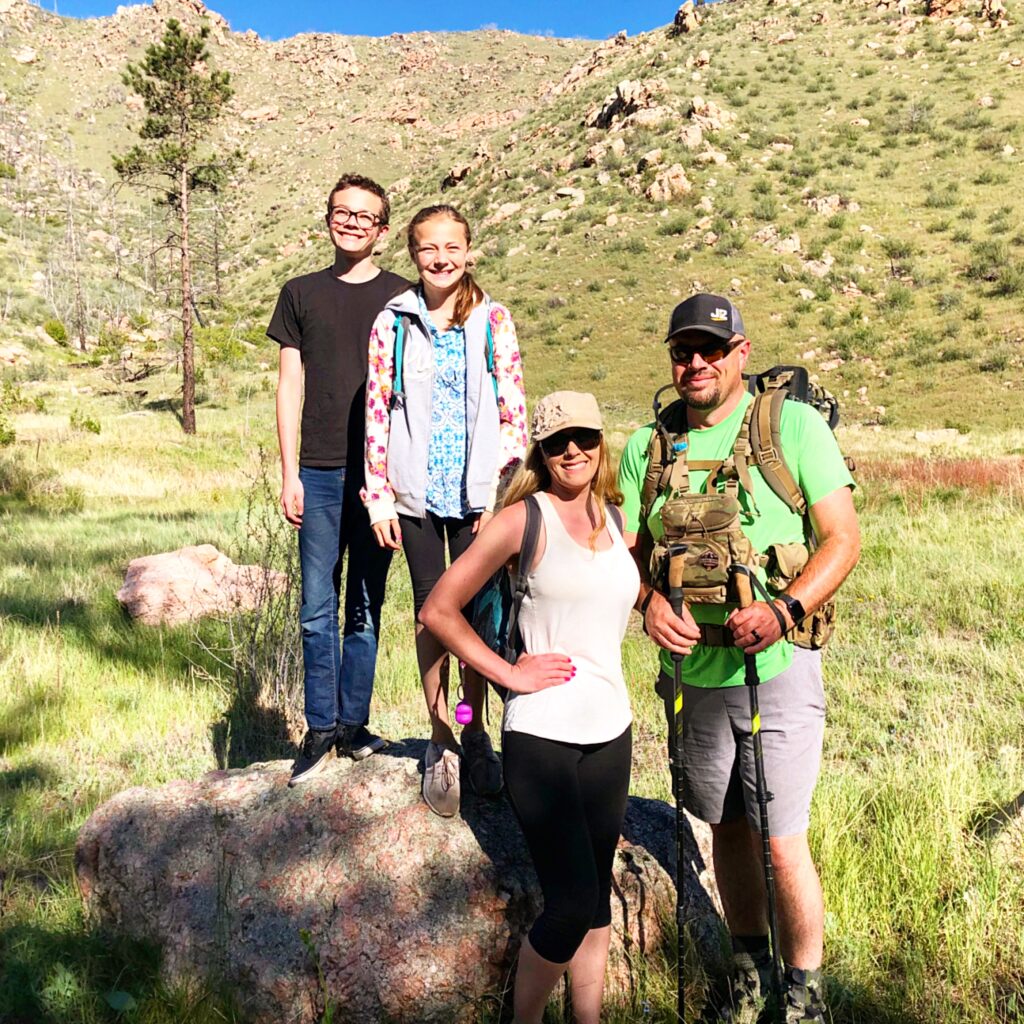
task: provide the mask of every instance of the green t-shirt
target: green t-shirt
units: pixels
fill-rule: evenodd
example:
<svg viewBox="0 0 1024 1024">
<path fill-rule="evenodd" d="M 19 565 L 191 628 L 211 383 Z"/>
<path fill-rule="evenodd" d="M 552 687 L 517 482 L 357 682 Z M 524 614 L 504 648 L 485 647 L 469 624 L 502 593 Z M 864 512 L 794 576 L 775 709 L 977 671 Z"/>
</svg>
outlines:
<svg viewBox="0 0 1024 1024">
<path fill-rule="evenodd" d="M 855 486 L 835 439 L 825 420 L 812 406 L 788 399 L 783 406 L 780 424 L 783 457 L 810 506 L 840 488 Z M 754 512 L 741 488 L 741 528 L 758 552 L 764 552 L 771 544 L 804 541 L 803 521 L 778 498 L 764 480 L 758 467 L 749 467 L 758 514 Z M 697 645 L 682 663 L 682 676 L 688 684 L 705 687 L 743 685 L 744 663 L 741 649 Z M 627 442 L 620 464 L 618 484 L 624 496 L 625 531 L 639 532 L 641 494 L 647 463 L 647 448 L 654 428 L 652 423 L 636 431 Z M 752 396 L 745 394 L 736 409 L 723 421 L 709 428 L 689 430 L 687 456 L 694 461 L 721 460 L 730 454 Z M 759 676 L 763 683 L 788 668 L 792 659 L 792 644 L 781 640 L 756 656 Z M 723 624 L 734 606 L 701 604 L 689 607 L 697 623 Z M 659 512 L 666 498 L 661 495 L 654 503 L 647 525 L 655 540 L 663 535 Z M 708 471 L 689 470 L 690 490 L 702 491 Z M 662 650 L 661 667 L 671 675 L 674 668 L 670 653 Z"/>
</svg>

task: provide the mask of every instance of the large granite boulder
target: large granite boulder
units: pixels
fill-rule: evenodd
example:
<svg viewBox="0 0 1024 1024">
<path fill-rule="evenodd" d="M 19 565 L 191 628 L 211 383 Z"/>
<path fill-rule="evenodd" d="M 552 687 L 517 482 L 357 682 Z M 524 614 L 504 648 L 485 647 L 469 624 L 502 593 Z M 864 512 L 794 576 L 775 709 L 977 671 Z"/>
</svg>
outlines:
<svg viewBox="0 0 1024 1024">
<path fill-rule="evenodd" d="M 89 918 L 106 931 L 159 944 L 164 974 L 174 984 L 213 981 L 230 986 L 255 1024 L 317 1021 L 330 1001 L 335 1024 L 471 1022 L 507 993 L 519 940 L 540 909 L 540 893 L 521 835 L 507 802 L 465 798 L 461 816 L 445 820 L 432 814 L 419 797 L 419 766 L 424 743 L 410 741 L 360 764 L 336 760 L 318 777 L 295 789 L 286 788 L 289 766 L 285 761 L 208 775 L 199 781 L 127 790 L 99 808 L 82 828 L 76 848 L 76 870 Z M 674 811 L 664 803 L 633 798 L 614 868 L 614 920 L 608 996 L 625 995 L 636 983 L 640 957 L 665 942 L 663 928 L 674 916 Z M 718 957 L 717 909 L 706 830 L 686 834 L 684 887 L 688 918 L 706 957 Z"/>
<path fill-rule="evenodd" d="M 132 618 L 148 625 L 179 625 L 207 615 L 227 614 L 259 607 L 270 594 L 282 592 L 288 584 L 284 573 L 255 565 L 238 565 L 212 545 L 204 544 L 137 558 L 129 562 L 124 583 L 116 597 Z"/>
</svg>

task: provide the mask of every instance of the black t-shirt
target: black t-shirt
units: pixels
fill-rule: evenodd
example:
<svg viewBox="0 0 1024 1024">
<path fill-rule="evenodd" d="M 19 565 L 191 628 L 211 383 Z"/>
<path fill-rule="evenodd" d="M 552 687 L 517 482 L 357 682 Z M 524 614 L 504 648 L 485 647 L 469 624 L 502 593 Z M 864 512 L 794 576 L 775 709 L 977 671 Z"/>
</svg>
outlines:
<svg viewBox="0 0 1024 1024">
<path fill-rule="evenodd" d="M 304 370 L 305 390 L 301 419 L 300 465 L 315 467 L 363 466 L 365 384 L 368 370 L 368 343 L 373 321 L 390 299 L 410 287 L 410 282 L 383 269 L 375 278 L 359 284 L 340 281 L 329 268 L 289 280 L 283 288 L 266 334 L 282 346 L 299 349 Z"/>
</svg>

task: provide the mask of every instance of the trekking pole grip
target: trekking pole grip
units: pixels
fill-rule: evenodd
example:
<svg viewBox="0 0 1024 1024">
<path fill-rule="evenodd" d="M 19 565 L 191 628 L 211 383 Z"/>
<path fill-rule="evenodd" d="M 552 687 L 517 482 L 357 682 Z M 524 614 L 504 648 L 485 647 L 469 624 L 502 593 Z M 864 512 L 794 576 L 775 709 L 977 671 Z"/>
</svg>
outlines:
<svg viewBox="0 0 1024 1024">
<path fill-rule="evenodd" d="M 746 567 L 733 565 L 731 568 L 733 573 L 739 602 L 741 608 L 749 607 L 753 602 L 753 591 L 749 576 Z"/>
</svg>

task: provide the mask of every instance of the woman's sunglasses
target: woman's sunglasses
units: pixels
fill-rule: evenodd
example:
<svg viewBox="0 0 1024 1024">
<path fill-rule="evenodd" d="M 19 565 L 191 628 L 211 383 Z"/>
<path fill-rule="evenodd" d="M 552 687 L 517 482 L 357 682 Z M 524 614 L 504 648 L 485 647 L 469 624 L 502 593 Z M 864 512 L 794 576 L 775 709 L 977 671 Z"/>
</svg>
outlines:
<svg viewBox="0 0 1024 1024">
<path fill-rule="evenodd" d="M 591 451 L 600 445 L 602 435 L 600 430 L 580 427 L 563 430 L 541 440 L 539 444 L 544 455 L 548 457 L 555 457 L 562 456 L 566 451 L 570 443 L 574 443 L 580 451 Z"/>
<path fill-rule="evenodd" d="M 712 341 L 700 346 L 670 346 L 670 356 L 673 362 L 678 365 L 686 365 L 692 363 L 694 355 L 699 355 L 705 363 L 713 363 L 721 360 L 731 353 L 740 343 L 742 339 L 731 341 Z"/>
</svg>

